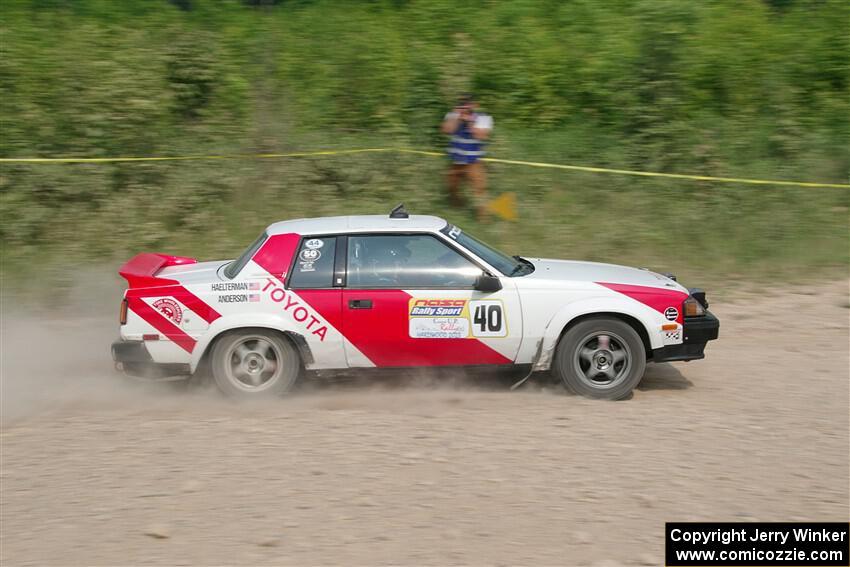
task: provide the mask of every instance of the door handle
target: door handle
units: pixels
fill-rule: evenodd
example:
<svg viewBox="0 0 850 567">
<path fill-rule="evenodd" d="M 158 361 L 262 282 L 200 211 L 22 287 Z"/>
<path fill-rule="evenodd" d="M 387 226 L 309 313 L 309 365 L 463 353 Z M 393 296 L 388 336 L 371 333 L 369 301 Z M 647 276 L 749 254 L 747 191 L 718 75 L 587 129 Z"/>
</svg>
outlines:
<svg viewBox="0 0 850 567">
<path fill-rule="evenodd" d="M 349 302 L 349 309 L 372 309 L 372 299 L 350 299 Z"/>
</svg>

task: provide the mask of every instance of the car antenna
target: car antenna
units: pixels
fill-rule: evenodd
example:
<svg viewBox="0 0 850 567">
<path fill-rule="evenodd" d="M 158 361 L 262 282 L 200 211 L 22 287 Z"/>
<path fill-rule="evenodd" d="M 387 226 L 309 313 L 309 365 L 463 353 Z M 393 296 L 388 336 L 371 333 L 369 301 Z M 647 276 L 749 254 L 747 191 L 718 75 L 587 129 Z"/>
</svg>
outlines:
<svg viewBox="0 0 850 567">
<path fill-rule="evenodd" d="M 394 219 L 405 219 L 409 218 L 409 214 L 404 207 L 404 203 L 401 203 L 392 209 L 389 215 L 389 218 Z"/>
</svg>

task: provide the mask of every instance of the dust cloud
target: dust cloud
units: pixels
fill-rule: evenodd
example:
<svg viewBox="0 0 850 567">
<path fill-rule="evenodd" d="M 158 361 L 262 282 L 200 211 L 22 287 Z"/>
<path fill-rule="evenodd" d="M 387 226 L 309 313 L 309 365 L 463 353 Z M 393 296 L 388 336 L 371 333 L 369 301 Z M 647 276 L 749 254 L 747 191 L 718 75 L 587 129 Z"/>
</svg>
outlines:
<svg viewBox="0 0 850 567">
<path fill-rule="evenodd" d="M 109 349 L 111 343 L 117 336 L 117 307 L 121 299 L 120 282 L 108 277 L 99 279 L 93 276 L 74 285 L 61 301 L 44 305 L 36 305 L 31 301 L 23 302 L 13 295 L 4 292 L 1 335 L 2 359 L 0 366 L 0 418 L 5 425 L 31 417 L 65 408 L 76 408 L 81 411 L 91 407 L 129 402 L 152 393 L 142 385 L 116 380 Z"/>
<path fill-rule="evenodd" d="M 506 391 L 515 380 L 508 376 L 472 375 L 457 371 L 427 371 L 415 369 L 378 375 L 324 376 L 309 375 L 287 399 L 247 402 L 223 398 L 207 377 L 198 377 L 190 382 L 157 383 L 126 377 L 114 369 L 109 346 L 118 336 L 118 310 L 125 282 L 106 269 L 97 269 L 77 280 L 58 303 L 45 306 L 22 304 L 13 296 L 3 298 L 0 375 L 0 423 L 8 425 L 46 414 L 65 415 L 95 411 L 108 412 L 182 408 L 194 412 L 238 411 L 245 406 L 250 412 L 290 409 L 294 406 L 334 409 L 359 407 L 372 409 L 414 407 L 431 404 L 455 404 L 454 394 L 495 391 Z M 529 390 L 563 394 L 561 387 L 548 383 L 530 383 Z"/>
</svg>

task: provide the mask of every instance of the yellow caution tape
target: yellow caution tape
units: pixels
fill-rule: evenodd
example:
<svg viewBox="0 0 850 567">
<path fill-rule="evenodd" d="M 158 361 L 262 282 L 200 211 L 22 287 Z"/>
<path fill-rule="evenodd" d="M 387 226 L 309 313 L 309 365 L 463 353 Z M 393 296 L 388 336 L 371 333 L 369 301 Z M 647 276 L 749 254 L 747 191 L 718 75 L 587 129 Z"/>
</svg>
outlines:
<svg viewBox="0 0 850 567">
<path fill-rule="evenodd" d="M 395 151 L 389 148 L 376 148 L 374 149 L 359 149 L 285 153 L 244 154 L 214 155 L 167 156 L 155 157 L 122 157 L 100 158 L 0 158 L 0 163 L 33 163 L 37 164 L 66 163 L 102 163 L 125 162 L 174 161 L 213 160 L 264 159 L 295 157 L 306 157 L 328 155 L 351 154 L 371 152 L 378 152 Z"/>
<path fill-rule="evenodd" d="M 520 165 L 543 168 L 548 168 L 579 171 L 598 173 L 607 173 L 651 177 L 660 177 L 691 180 L 733 183 L 811 187 L 840 188 L 850 188 L 850 184 L 840 184 L 767 180 L 756 179 L 704 176 L 616 169 L 582 166 L 492 158 L 485 158 L 480 161 L 513 165 Z M 441 153 L 417 150 L 398 149 L 393 151 L 432 156 L 443 156 Z"/>
<path fill-rule="evenodd" d="M 446 155 L 440 152 L 395 148 L 368 148 L 364 149 L 333 150 L 289 153 L 171 156 L 153 157 L 72 158 L 0 158 L 0 163 L 36 164 L 83 163 L 143 162 L 160 161 L 225 160 L 252 159 L 265 159 L 338 155 L 383 152 L 395 152 L 440 157 Z M 655 177 L 724 183 L 791 186 L 818 188 L 833 188 L 850 189 L 850 184 L 820 183 L 708 176 L 640 171 L 514 160 L 495 158 L 481 158 L 485 162 L 555 169 L 648 177 Z"/>
<path fill-rule="evenodd" d="M 590 172 L 640 176 L 647 177 L 656 177 L 728 183 L 793 186 L 806 187 L 839 188 L 845 188 L 850 189 L 850 184 L 839 184 L 754 179 L 744 178 L 733 178 L 679 174 L 603 168 L 531 162 L 490 158 L 481 158 L 485 161 L 508 164 L 560 169 Z"/>
</svg>

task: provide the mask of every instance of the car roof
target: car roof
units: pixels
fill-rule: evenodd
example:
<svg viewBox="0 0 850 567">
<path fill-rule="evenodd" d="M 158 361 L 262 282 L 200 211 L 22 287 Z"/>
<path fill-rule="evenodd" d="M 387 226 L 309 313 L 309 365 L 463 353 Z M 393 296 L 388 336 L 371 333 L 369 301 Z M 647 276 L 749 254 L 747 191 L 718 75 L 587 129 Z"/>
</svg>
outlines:
<svg viewBox="0 0 850 567">
<path fill-rule="evenodd" d="M 268 227 L 267 233 L 271 235 L 291 233 L 304 234 L 318 234 L 344 232 L 383 232 L 412 231 L 433 232 L 442 229 L 448 223 L 443 219 L 435 216 L 425 215 L 411 215 L 407 218 L 391 218 L 387 215 L 359 215 L 357 216 L 342 216 L 298 219 L 276 222 Z"/>
</svg>

